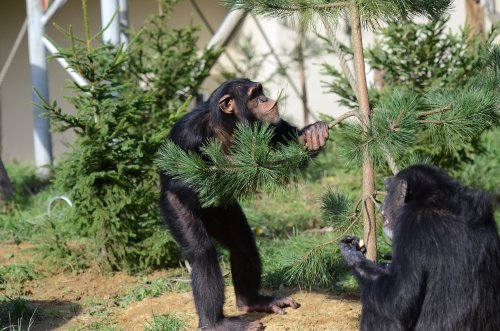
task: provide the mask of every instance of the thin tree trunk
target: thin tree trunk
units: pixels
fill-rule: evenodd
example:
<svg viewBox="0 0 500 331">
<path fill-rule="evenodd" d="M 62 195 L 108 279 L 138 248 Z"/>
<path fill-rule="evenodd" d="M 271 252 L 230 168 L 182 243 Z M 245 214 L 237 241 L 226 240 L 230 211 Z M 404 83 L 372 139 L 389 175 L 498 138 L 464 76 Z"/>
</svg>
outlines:
<svg viewBox="0 0 500 331">
<path fill-rule="evenodd" d="M 360 113 L 360 120 L 363 131 L 367 133 L 370 126 L 371 116 L 371 112 L 369 104 L 367 83 L 366 78 L 361 26 L 358 8 L 355 1 L 352 1 L 350 7 L 350 17 L 352 32 L 352 38 L 356 76 L 358 91 L 357 93 Z M 364 222 L 364 238 L 367 249 L 367 258 L 374 261 L 376 260 L 377 253 L 375 207 L 372 197 L 375 191 L 374 178 L 374 168 L 373 161 L 366 147 L 365 146 L 363 160 L 363 179 L 362 192 L 364 204 L 363 214 Z"/>
<path fill-rule="evenodd" d="M 308 101 L 306 81 L 306 75 L 305 60 L 303 52 L 303 49 L 305 37 L 304 35 L 305 33 L 302 26 L 299 31 L 299 38 L 297 47 L 298 53 L 300 81 L 301 87 L 302 96 L 301 96 L 303 107 L 303 116 L 304 126 L 309 124 L 309 115 L 310 113 L 308 105 Z"/>
<path fill-rule="evenodd" d="M 470 33 L 473 35 L 483 35 L 484 37 L 485 31 L 485 15 L 483 7 L 481 5 L 479 0 L 466 0 L 466 23 L 471 29 Z"/>
</svg>

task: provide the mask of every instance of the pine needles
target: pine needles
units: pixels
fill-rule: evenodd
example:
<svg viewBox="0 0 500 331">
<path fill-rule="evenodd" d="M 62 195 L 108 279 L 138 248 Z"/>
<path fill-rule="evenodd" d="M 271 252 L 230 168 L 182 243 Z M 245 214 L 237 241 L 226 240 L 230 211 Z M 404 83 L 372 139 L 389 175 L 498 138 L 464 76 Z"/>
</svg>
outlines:
<svg viewBox="0 0 500 331">
<path fill-rule="evenodd" d="M 193 152 L 185 152 L 169 140 L 159 149 L 156 163 L 160 170 L 191 185 L 196 191 L 203 207 L 225 205 L 259 191 L 272 191 L 281 189 L 298 175 L 298 170 L 304 167 L 310 157 L 309 153 L 296 141 L 291 140 L 288 144 L 279 144 L 273 148 L 272 143 L 274 132 L 269 124 L 249 125 L 240 123 L 236 128 L 233 145 L 228 154 L 224 152 L 219 141 L 213 139 L 208 141 L 201 149 L 201 155 Z"/>
</svg>

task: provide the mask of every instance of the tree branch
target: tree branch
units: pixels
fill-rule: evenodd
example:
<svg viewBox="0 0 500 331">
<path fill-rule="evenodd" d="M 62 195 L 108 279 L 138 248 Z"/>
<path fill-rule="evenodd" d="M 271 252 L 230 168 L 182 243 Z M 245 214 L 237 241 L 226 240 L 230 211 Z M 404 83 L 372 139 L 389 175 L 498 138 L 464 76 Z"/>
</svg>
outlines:
<svg viewBox="0 0 500 331">
<path fill-rule="evenodd" d="M 350 111 L 343 114 L 333 121 L 328 124 L 328 128 L 332 128 L 343 121 L 344 120 L 350 117 L 356 116 L 354 117 L 359 117 L 359 115 L 358 111 Z"/>
<path fill-rule="evenodd" d="M 332 8 L 339 7 L 347 7 L 349 4 L 349 2 L 345 1 L 341 2 L 336 2 L 332 3 L 320 4 L 311 5 L 311 8 L 316 9 Z"/>
<path fill-rule="evenodd" d="M 386 145 L 382 145 L 382 149 L 384 154 L 384 156 L 388 165 L 391 170 L 391 171 L 395 176 L 399 171 L 397 165 L 394 159 L 390 153 Z"/>
<path fill-rule="evenodd" d="M 417 120 L 417 123 L 428 124 L 442 124 L 440 125 L 446 124 L 446 121 L 434 120 Z"/>
<path fill-rule="evenodd" d="M 434 110 L 423 112 L 419 112 L 417 116 L 419 117 L 423 117 L 439 113 L 443 113 L 451 110 L 451 105 L 448 106 Z"/>
</svg>

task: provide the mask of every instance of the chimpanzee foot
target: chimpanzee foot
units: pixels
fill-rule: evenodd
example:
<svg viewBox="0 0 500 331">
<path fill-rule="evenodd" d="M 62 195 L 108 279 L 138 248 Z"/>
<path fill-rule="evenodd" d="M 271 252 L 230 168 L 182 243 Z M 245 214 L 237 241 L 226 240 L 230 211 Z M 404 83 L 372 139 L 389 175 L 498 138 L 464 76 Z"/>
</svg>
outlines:
<svg viewBox="0 0 500 331">
<path fill-rule="evenodd" d="M 206 331 L 263 331 L 265 328 L 262 323 L 263 322 L 257 321 L 249 321 L 243 318 L 239 317 L 229 317 L 223 319 L 216 325 L 212 327 L 206 326 L 201 328 L 201 330 Z"/>
<path fill-rule="evenodd" d="M 259 296 L 255 299 L 245 304 L 243 303 L 238 303 L 238 307 L 242 310 L 246 312 L 260 312 L 280 314 L 285 314 L 284 308 L 290 307 L 296 309 L 301 306 L 290 297 L 282 298 L 276 298 L 272 296 Z"/>
</svg>

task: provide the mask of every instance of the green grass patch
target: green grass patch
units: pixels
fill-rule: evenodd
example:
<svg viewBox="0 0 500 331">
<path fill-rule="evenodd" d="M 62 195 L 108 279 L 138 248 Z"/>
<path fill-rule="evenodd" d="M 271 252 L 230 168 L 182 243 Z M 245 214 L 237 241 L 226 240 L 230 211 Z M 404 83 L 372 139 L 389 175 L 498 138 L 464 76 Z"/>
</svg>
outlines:
<svg viewBox="0 0 500 331">
<path fill-rule="evenodd" d="M 167 292 L 183 292 L 190 291 L 191 289 L 189 276 L 182 277 L 160 278 L 152 280 L 146 279 L 136 287 L 131 290 L 125 295 L 123 297 L 117 298 L 117 302 L 120 307 L 125 307 L 134 302 L 142 301 L 143 299 L 148 298 L 158 297 Z"/>
<path fill-rule="evenodd" d="M 178 317 L 174 315 L 168 314 L 163 315 L 154 315 L 151 321 L 145 326 L 144 331 L 176 331 L 187 330 L 187 323 Z"/>
<path fill-rule="evenodd" d="M 23 283 L 27 281 L 37 279 L 40 275 L 34 270 L 34 266 L 31 264 L 11 264 L 9 265 L 4 265 L 0 266 L 0 291 L 11 297 L 13 296 L 22 295 Z"/>
</svg>

